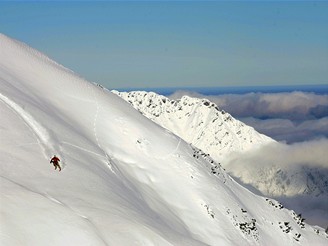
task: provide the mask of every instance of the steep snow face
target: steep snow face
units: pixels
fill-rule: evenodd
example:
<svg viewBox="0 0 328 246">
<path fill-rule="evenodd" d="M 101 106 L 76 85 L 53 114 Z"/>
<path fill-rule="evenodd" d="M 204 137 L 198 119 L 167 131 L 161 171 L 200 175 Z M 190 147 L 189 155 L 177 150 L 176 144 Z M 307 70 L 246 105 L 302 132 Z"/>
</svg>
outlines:
<svg viewBox="0 0 328 246">
<path fill-rule="evenodd" d="M 242 152 L 262 146 L 266 144 L 274 142 L 274 140 L 264 135 L 260 134 L 252 128 L 235 119 L 228 113 L 219 109 L 217 105 L 205 99 L 192 98 L 188 96 L 184 96 L 178 100 L 171 100 L 165 97 L 152 92 L 135 91 L 131 92 L 121 92 L 113 91 L 150 119 L 164 127 L 205 152 L 209 154 L 217 161 L 221 161 L 229 154 L 233 152 Z"/>
<path fill-rule="evenodd" d="M 116 95 L 109 93 L 79 77 L 30 47 L 0 34 L 0 146 L 1 230 L 0 239 L 1 245 L 194 245 L 327 245 L 328 239 L 323 229 L 305 224 L 302 217 L 284 208 L 275 201 L 255 195 L 236 183 L 206 154 L 192 147 L 181 139 L 149 120 Z M 49 161 L 53 154 L 59 155 L 63 169 L 55 172 Z"/>
</svg>

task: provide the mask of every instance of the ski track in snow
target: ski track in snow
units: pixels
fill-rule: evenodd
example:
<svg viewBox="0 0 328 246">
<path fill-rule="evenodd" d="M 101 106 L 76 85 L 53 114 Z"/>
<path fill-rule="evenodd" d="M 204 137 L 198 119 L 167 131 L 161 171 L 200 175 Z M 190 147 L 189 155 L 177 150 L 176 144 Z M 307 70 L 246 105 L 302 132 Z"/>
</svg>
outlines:
<svg viewBox="0 0 328 246">
<path fill-rule="evenodd" d="M 149 152 L 149 147 L 147 146 L 151 145 L 147 138 L 141 138 L 137 139 L 137 147 L 146 155 L 155 159 L 160 160 L 165 160 L 169 158 L 177 152 L 180 146 L 182 140 L 181 138 L 177 136 L 176 138 L 180 139 L 179 140 L 174 150 L 170 151 L 167 155 L 166 153 L 165 156 L 159 156 L 161 155 L 155 156 Z M 123 134 L 129 132 L 125 129 L 122 130 Z M 124 122 L 121 119 L 120 118 L 120 123 Z"/>
<path fill-rule="evenodd" d="M 63 154 L 62 155 L 62 151 L 61 147 L 57 148 L 54 143 L 55 143 L 55 141 L 51 139 L 51 137 L 49 133 L 46 128 L 43 127 L 36 119 L 20 106 L 16 103 L 4 95 L 0 93 L 0 100 L 17 115 L 22 119 L 25 124 L 31 131 L 36 138 L 37 139 L 37 143 L 41 148 L 43 152 L 45 159 L 49 160 L 50 157 L 55 153 L 59 153 L 62 158 L 62 169 L 64 169 L 65 165 L 65 158 Z"/>
<path fill-rule="evenodd" d="M 38 191 L 33 190 L 28 187 L 17 182 L 10 179 L 10 178 L 2 176 L 1 174 L 0 177 L 8 181 L 9 182 L 10 182 L 26 190 L 35 194 L 37 194 L 43 197 L 47 198 L 46 195 L 40 192 L 36 192 Z"/>
<path fill-rule="evenodd" d="M 93 84 L 90 84 L 91 88 L 92 88 L 93 100 L 96 105 L 96 112 L 94 117 L 93 126 L 93 130 L 97 145 L 101 149 L 104 154 L 104 156 L 103 156 L 107 161 L 108 166 L 111 171 L 111 172 L 115 174 L 115 172 L 112 165 L 112 161 L 108 154 L 106 152 L 101 145 L 98 136 L 97 131 L 97 127 L 98 117 L 100 109 L 100 105 L 97 99 L 96 98 L 95 93 L 95 89 Z"/>
<path fill-rule="evenodd" d="M 25 185 L 19 183 L 1 175 L 0 176 L 0 177 L 17 186 L 32 193 L 40 196 L 54 203 L 58 204 L 71 212 L 78 217 L 83 219 L 94 231 L 95 235 L 104 243 L 104 245 L 108 246 L 107 242 L 106 241 L 97 227 L 92 221 L 92 220 L 88 218 L 89 217 L 83 215 L 79 212 L 75 210 L 71 207 L 63 202 L 53 197 L 47 193 L 42 193 L 34 190 L 30 188 Z"/>
<path fill-rule="evenodd" d="M 96 105 L 96 112 L 94 117 L 93 126 L 93 130 L 96 141 L 99 148 L 106 154 L 102 147 L 101 146 L 99 142 L 99 139 L 97 133 L 97 128 L 96 130 L 97 126 L 98 116 L 100 110 L 100 106 L 98 100 L 96 100 L 95 91 L 94 91 L 95 89 L 91 86 L 93 85 L 89 85 L 92 87 L 93 96 L 93 100 Z"/>
<path fill-rule="evenodd" d="M 180 146 L 182 140 L 179 136 L 179 141 L 175 149 L 165 156 L 163 157 L 156 157 L 156 159 L 165 160 L 169 158 L 171 156 L 175 154 L 178 150 Z"/>
<path fill-rule="evenodd" d="M 96 155 L 100 157 L 106 158 L 104 156 L 100 154 L 95 152 L 82 147 L 68 142 L 64 141 L 60 143 L 62 144 L 74 147 L 78 149 L 86 152 L 89 153 Z"/>
<path fill-rule="evenodd" d="M 77 211 L 70 206 L 63 202 L 53 197 L 46 193 L 45 196 L 46 197 L 50 200 L 61 205 L 67 209 L 80 218 L 81 218 L 93 228 L 95 234 L 104 244 L 104 245 L 108 246 L 107 242 L 106 241 L 97 227 L 93 221 L 86 216 Z"/>
<path fill-rule="evenodd" d="M 150 145 L 150 143 L 146 138 L 137 140 L 138 148 L 146 154 L 147 156 L 152 157 L 158 160 L 165 160 L 169 158 L 177 152 L 180 146 L 182 139 L 179 137 L 177 137 L 179 140 L 174 150 L 170 151 L 169 153 L 164 156 L 156 156 L 154 157 L 152 153 L 149 153 L 149 149 L 150 148 L 146 147 Z"/>
</svg>

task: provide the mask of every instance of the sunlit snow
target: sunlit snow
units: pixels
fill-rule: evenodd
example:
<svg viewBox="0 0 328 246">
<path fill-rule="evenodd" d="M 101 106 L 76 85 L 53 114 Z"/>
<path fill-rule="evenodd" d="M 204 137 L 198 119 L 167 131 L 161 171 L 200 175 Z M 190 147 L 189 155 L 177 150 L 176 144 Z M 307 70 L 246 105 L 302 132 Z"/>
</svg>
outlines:
<svg viewBox="0 0 328 246">
<path fill-rule="evenodd" d="M 33 49 L 4 35 L 0 35 L 0 105 L 1 119 L 0 123 L 1 197 L 1 228 L 0 241 L 2 245 L 201 245 L 327 245 L 328 239 L 323 229 L 305 224 L 301 217 L 283 207 L 276 201 L 255 195 L 231 179 L 220 166 L 205 154 L 191 146 L 172 133 L 149 120 L 116 95 L 107 92 L 82 78 Z M 55 154 L 59 156 L 63 168 L 61 172 L 55 171 L 49 160 Z"/>
</svg>

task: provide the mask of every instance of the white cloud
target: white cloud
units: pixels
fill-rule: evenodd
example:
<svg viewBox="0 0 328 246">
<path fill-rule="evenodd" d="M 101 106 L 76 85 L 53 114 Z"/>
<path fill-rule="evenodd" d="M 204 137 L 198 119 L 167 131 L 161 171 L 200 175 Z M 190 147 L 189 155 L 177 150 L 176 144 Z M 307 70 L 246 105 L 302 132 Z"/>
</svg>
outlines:
<svg viewBox="0 0 328 246">
<path fill-rule="evenodd" d="M 267 119 L 263 120 L 250 117 L 247 118 L 240 118 L 239 120 L 243 121 L 244 123 L 253 127 L 258 131 L 275 139 L 278 141 L 285 141 L 288 143 L 299 142 L 307 140 L 312 140 L 320 138 L 324 138 L 328 137 L 328 116 L 320 119 L 308 120 L 298 123 L 292 121 L 288 119 Z"/>
<path fill-rule="evenodd" d="M 321 167 L 328 168 L 328 160 L 326 155 L 328 148 L 328 139 L 318 139 L 320 140 L 315 140 L 297 143 L 286 145 L 288 144 L 279 143 L 268 145 L 262 148 L 259 152 L 253 153 L 249 156 L 249 160 L 251 163 L 254 156 L 257 160 L 263 160 L 258 162 L 261 163 L 265 162 L 270 163 L 283 167 L 292 165 L 297 166 L 301 165 Z"/>
<path fill-rule="evenodd" d="M 247 124 L 252 126 L 257 130 L 279 141 L 286 141 L 290 143 L 315 139 L 328 136 L 328 94 L 320 95 L 312 93 L 299 92 L 283 93 L 249 93 L 240 95 L 238 94 L 228 94 L 212 96 L 206 96 L 198 93 L 185 91 L 177 91 L 169 97 L 176 99 L 184 95 L 201 98 L 206 98 L 216 103 L 221 108 L 228 112 L 233 116 L 243 121 Z"/>
<path fill-rule="evenodd" d="M 227 170 L 235 177 L 236 177 L 244 184 L 250 185 L 254 187 L 266 196 L 272 197 L 282 202 L 285 206 L 293 209 L 299 213 L 304 213 L 305 217 L 310 223 L 319 225 L 323 227 L 327 227 L 328 211 L 328 162 L 327 157 L 328 143 L 328 139 L 321 139 L 306 142 L 290 144 L 274 143 L 246 153 L 231 155 L 224 165 Z"/>
</svg>

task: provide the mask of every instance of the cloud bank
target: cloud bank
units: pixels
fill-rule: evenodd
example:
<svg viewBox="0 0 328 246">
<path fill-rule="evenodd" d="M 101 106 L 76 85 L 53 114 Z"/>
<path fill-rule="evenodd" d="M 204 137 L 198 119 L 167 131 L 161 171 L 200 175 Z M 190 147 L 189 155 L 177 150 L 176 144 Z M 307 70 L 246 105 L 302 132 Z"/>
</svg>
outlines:
<svg viewBox="0 0 328 246">
<path fill-rule="evenodd" d="M 275 143 L 265 146 L 259 149 L 248 152 L 241 155 L 236 154 L 232 154 L 225 165 L 230 174 L 238 179 L 242 184 L 253 187 L 264 195 L 275 198 L 284 204 L 288 208 L 295 210 L 298 213 L 302 213 L 308 222 L 315 225 L 319 225 L 326 229 L 328 225 L 328 162 L 327 158 L 328 143 L 327 139 L 317 140 L 291 144 Z"/>
<path fill-rule="evenodd" d="M 328 139 L 319 139 L 321 140 L 316 140 L 297 143 L 289 144 L 279 143 L 275 143 L 267 145 L 259 149 L 252 151 L 248 152 L 242 156 L 243 167 L 247 168 L 252 167 L 258 169 L 262 167 L 263 163 L 265 163 L 270 166 L 275 166 L 278 168 L 291 168 L 303 166 L 309 166 L 319 168 L 326 168 L 328 171 L 328 161 L 327 157 L 328 143 Z M 231 165 L 236 165 L 236 161 L 240 156 L 238 154 L 236 158 L 232 157 L 230 159 Z M 327 185 L 327 195 L 328 193 L 328 183 Z M 327 180 L 328 182 L 328 175 Z"/>
<path fill-rule="evenodd" d="M 228 112 L 233 116 L 253 127 L 258 131 L 271 137 L 279 141 L 285 141 L 289 143 L 318 139 L 328 137 L 328 94 L 320 95 L 313 93 L 300 92 L 280 93 L 249 93 L 240 95 L 238 94 L 228 94 L 212 96 L 208 96 L 193 92 L 183 91 L 177 91 L 169 97 L 175 99 L 180 98 L 184 95 L 201 98 L 206 98 L 216 103 L 222 109 Z"/>
</svg>

